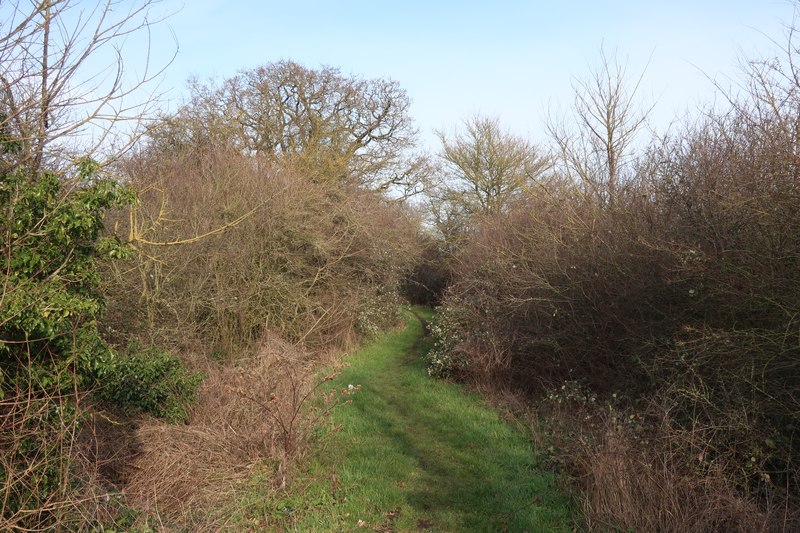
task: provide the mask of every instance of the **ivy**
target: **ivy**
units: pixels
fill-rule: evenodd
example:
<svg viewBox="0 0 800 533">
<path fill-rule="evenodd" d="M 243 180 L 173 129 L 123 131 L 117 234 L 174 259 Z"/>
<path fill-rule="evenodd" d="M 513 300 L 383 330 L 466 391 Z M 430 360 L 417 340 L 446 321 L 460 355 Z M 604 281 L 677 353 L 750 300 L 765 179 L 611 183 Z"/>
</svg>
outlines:
<svg viewBox="0 0 800 533">
<path fill-rule="evenodd" d="M 145 412 L 176 422 L 186 417 L 188 403 L 193 401 L 201 376 L 188 373 L 179 359 L 165 352 L 151 350 L 141 353 L 119 354 L 101 338 L 96 324 L 105 307 L 98 269 L 99 260 L 125 258 L 133 251 L 116 236 L 104 235 L 103 217 L 107 210 L 128 205 L 137 200 L 132 190 L 105 174 L 96 162 L 88 158 L 75 161 L 70 173 L 29 173 L 20 165 L 0 173 L 0 424 L 6 429 L 0 436 L 0 486 L 5 486 L 5 499 L 0 504 L 0 520 L 13 516 L 28 515 L 22 522 L 55 528 L 57 514 L 48 508 L 49 502 L 62 500 L 78 481 L 68 453 L 83 418 L 71 392 L 93 392 L 110 407 L 125 414 Z M 9 154 L 8 138 L 0 132 L 0 170 L 4 153 Z"/>
<path fill-rule="evenodd" d="M 187 407 L 196 399 L 196 392 L 203 375 L 198 373 L 188 373 L 181 360 L 166 351 L 153 347 L 144 350 L 134 343 L 128 348 L 127 354 L 122 354 L 112 362 L 101 369 L 100 379 L 102 386 L 99 390 L 99 396 L 125 414 L 147 413 L 172 422 L 184 421 L 188 415 Z"/>
<path fill-rule="evenodd" d="M 48 388 L 60 383 L 64 374 L 95 368 L 109 357 L 109 349 L 99 336 L 95 323 L 106 303 L 99 289 L 98 260 L 103 257 L 120 258 L 130 253 L 128 247 L 116 237 L 102 237 L 104 212 L 109 209 L 130 204 L 136 200 L 133 191 L 103 173 L 99 165 L 88 157 L 75 162 L 70 176 L 47 172 L 32 176 L 19 167 L 0 176 L 0 242 L 2 274 L 2 292 L 0 296 L 0 369 L 4 377 L 0 386 L 0 395 L 9 388 L 28 387 Z"/>
</svg>

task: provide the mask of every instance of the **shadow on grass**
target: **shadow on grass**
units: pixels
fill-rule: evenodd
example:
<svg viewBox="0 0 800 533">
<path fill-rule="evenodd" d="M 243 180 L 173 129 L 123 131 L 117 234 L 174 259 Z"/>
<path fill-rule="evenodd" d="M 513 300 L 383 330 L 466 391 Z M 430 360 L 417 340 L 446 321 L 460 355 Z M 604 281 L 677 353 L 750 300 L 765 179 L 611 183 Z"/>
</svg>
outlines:
<svg viewBox="0 0 800 533">
<path fill-rule="evenodd" d="M 346 475 L 341 478 L 371 501 L 404 508 L 416 517 L 418 529 L 473 531 L 547 531 L 568 530 L 568 502 L 554 490 L 552 476 L 537 470 L 532 449 L 525 436 L 504 422 L 475 396 L 454 385 L 435 381 L 428 377 L 419 355 L 420 325 L 411 323 L 409 335 L 398 334 L 387 350 L 361 353 L 352 359 L 352 367 L 341 375 L 341 380 L 362 383 L 362 387 L 344 421 L 342 468 Z M 379 494 L 386 487 L 390 494 Z"/>
</svg>

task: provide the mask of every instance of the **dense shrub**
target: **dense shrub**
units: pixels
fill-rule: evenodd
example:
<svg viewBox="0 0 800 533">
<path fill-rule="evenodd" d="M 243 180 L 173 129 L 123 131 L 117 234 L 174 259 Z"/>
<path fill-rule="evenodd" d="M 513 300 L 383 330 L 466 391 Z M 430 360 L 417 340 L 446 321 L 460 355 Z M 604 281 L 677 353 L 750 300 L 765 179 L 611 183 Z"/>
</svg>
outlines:
<svg viewBox="0 0 800 533">
<path fill-rule="evenodd" d="M 764 63 L 749 95 L 732 99 L 732 109 L 706 118 L 654 142 L 626 177 L 598 198 L 584 194 L 581 184 L 558 174 L 508 210 L 477 221 L 473 234 L 459 252 L 438 324 L 433 327 L 438 340 L 431 367 L 437 374 L 454 374 L 499 388 L 512 388 L 541 397 L 566 382 L 578 384 L 603 398 L 623 389 L 632 405 L 649 405 L 665 415 L 650 419 L 650 439 L 674 439 L 669 465 L 675 469 L 681 460 L 698 464 L 693 474 L 725 481 L 733 492 L 758 497 L 759 502 L 782 501 L 789 509 L 800 495 L 800 457 L 796 443 L 800 417 L 800 342 L 797 335 L 800 312 L 800 201 L 796 149 L 798 88 L 792 76 L 772 76 L 782 63 Z"/>
<path fill-rule="evenodd" d="M 73 169 L 60 173 L 45 171 L 38 174 L 21 166 L 0 176 L 0 226 L 2 230 L 2 292 L 0 299 L 0 461 L 1 496 L 0 527 L 68 527 L 70 519 L 82 524 L 95 497 L 87 494 L 94 486 L 94 467 L 83 463 L 78 438 L 86 411 L 78 406 L 87 392 L 94 389 L 106 394 L 109 401 L 145 406 L 158 416 L 178 418 L 180 413 L 169 403 L 175 385 L 184 383 L 181 369 L 172 364 L 150 374 L 145 387 L 133 388 L 117 379 L 151 367 L 131 368 L 119 361 L 98 330 L 97 322 L 106 307 L 99 272 L 102 260 L 128 257 L 130 250 L 116 236 L 104 234 L 103 216 L 107 210 L 134 202 L 134 192 L 102 172 L 99 166 L 89 159 L 82 159 Z M 163 392 L 156 405 L 142 405 Z M 163 354 L 162 361 L 177 361 Z"/>
<path fill-rule="evenodd" d="M 398 293 L 393 290 L 378 289 L 371 295 L 366 295 L 358 311 L 355 326 L 356 331 L 369 338 L 373 338 L 390 327 L 400 325 L 402 320 L 401 307 L 403 301 Z"/>
<path fill-rule="evenodd" d="M 98 335 L 94 321 L 103 310 L 104 300 L 99 290 L 98 259 L 125 255 L 126 248 L 114 237 L 101 237 L 104 210 L 132 202 L 132 192 L 108 177 L 99 174 L 99 167 L 89 159 L 78 164 L 74 178 L 46 172 L 40 176 L 26 175 L 20 170 L 0 177 L 0 227 L 4 228 L 2 246 L 2 263 L 3 289 L 0 310 L 0 373 L 5 379 L 1 389 L 30 386 L 36 388 L 50 388 L 62 381 L 67 390 L 71 388 L 73 376 L 83 381 L 91 374 L 90 369 L 101 365 L 108 354 L 108 349 Z"/>
<path fill-rule="evenodd" d="M 196 400 L 197 388 L 203 377 L 201 373 L 189 373 L 179 358 L 165 351 L 154 347 L 143 349 L 133 342 L 125 354 L 120 354 L 104 368 L 98 377 L 99 387 L 97 395 L 115 408 L 126 414 L 146 413 L 171 422 L 177 422 L 185 420 L 188 414 L 187 409 Z"/>
<path fill-rule="evenodd" d="M 347 345 L 356 335 L 357 322 L 361 322 L 363 333 L 386 324 L 376 311 L 391 314 L 399 283 L 416 259 L 416 222 L 398 206 L 377 194 L 328 182 L 314 183 L 288 169 L 276 169 L 262 160 L 220 147 L 204 147 L 193 152 L 147 152 L 127 163 L 130 179 L 141 192 L 141 203 L 131 219 L 118 218 L 121 228 L 126 226 L 139 253 L 125 270 L 111 271 L 107 277 L 111 306 L 107 327 L 134 333 L 137 322 L 140 336 L 163 339 L 201 337 L 215 353 L 232 355 L 241 348 L 256 343 L 266 331 L 278 332 L 285 339 L 314 347 Z"/>
<path fill-rule="evenodd" d="M 420 305 L 433 306 L 439 304 L 450 280 L 451 270 L 448 260 L 448 255 L 443 248 L 442 243 L 430 235 L 423 235 L 421 239 L 421 248 L 419 258 L 414 267 L 403 281 L 402 290 L 403 295 L 412 303 Z"/>
<path fill-rule="evenodd" d="M 674 405 L 677 428 L 693 427 L 704 433 L 703 441 L 711 457 L 733 458 L 733 466 L 746 486 L 761 486 L 765 480 L 797 494 L 800 463 L 795 433 L 799 423 L 800 343 L 796 333 L 800 308 L 800 200 L 796 157 L 791 146 L 792 133 L 785 128 L 784 120 L 795 120 L 797 109 L 779 111 L 788 115 L 762 116 L 757 107 L 743 103 L 732 113 L 698 129 L 658 151 L 652 185 L 660 210 L 657 217 L 664 241 L 681 244 L 669 280 L 690 297 L 686 304 L 692 318 L 671 331 L 671 342 L 659 344 L 642 363 L 654 380 L 667 384 L 660 389 L 661 401 Z"/>
<path fill-rule="evenodd" d="M 542 380 L 550 384 L 573 378 L 589 379 L 597 387 L 625 385 L 608 379 L 626 379 L 628 386 L 638 380 L 629 359 L 653 335 L 662 333 L 680 320 L 683 299 L 676 288 L 662 281 L 673 260 L 668 251 L 652 247 L 637 220 L 620 210 L 604 210 L 570 197 L 570 190 L 565 187 L 549 196 L 534 198 L 506 214 L 487 219 L 460 255 L 446 305 L 460 307 L 464 334 L 459 334 L 461 351 L 475 355 L 470 363 L 477 375 L 511 382 L 520 387 L 537 387 Z"/>
</svg>

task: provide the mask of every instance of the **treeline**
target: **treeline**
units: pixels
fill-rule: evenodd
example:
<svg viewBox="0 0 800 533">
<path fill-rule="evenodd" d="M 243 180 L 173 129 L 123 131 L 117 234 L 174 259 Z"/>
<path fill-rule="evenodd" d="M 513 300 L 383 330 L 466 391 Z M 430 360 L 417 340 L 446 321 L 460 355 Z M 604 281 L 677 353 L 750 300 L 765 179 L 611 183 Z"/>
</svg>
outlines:
<svg viewBox="0 0 800 533">
<path fill-rule="evenodd" d="M 627 79 L 625 69 L 604 55 L 601 69 L 576 87 L 574 121 L 551 118 L 548 125 L 555 146 L 547 159 L 485 117 L 472 119 L 456 137 L 443 135 L 444 157 L 452 177 L 432 201 L 444 247 L 453 250 L 445 270 L 450 279 L 434 329 L 438 347 L 430 356 L 431 372 L 468 380 L 485 388 L 514 391 L 537 401 L 540 425 L 557 427 L 542 443 L 553 448 L 552 460 L 568 468 L 582 487 L 588 527 L 659 531 L 780 531 L 798 528 L 800 393 L 800 172 L 798 153 L 800 94 L 796 68 L 797 51 L 790 42 L 785 57 L 747 63 L 743 91 L 723 95 L 729 105 L 703 111 L 698 118 L 674 124 L 666 134 L 644 139 L 647 108 L 636 106 L 636 79 Z M 417 273 L 421 277 L 444 274 L 430 269 Z"/>
</svg>

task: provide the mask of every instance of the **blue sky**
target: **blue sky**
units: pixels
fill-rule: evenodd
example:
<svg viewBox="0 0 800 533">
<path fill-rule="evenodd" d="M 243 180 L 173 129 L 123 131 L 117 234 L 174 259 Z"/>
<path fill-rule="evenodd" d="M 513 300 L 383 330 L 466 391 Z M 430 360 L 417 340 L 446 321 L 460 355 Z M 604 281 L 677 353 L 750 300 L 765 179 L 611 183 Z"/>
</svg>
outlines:
<svg viewBox="0 0 800 533">
<path fill-rule="evenodd" d="M 537 141 L 544 140 L 543 119 L 548 108 L 569 105 L 572 78 L 585 76 L 597 62 L 601 45 L 628 63 L 629 73 L 638 73 L 648 64 L 641 96 L 658 104 L 653 117 L 657 127 L 665 126 L 671 117 L 712 98 L 713 92 L 708 76 L 721 81 L 736 76 L 739 57 L 760 57 L 775 51 L 770 38 L 783 42 L 784 25 L 792 22 L 793 4 L 783 0 L 693 0 L 651 1 L 644 0 L 456 1 L 297 0 L 277 2 L 270 0 L 165 0 L 157 9 L 176 12 L 154 33 L 156 58 L 172 49 L 171 32 L 179 45 L 178 57 L 168 70 L 162 86 L 168 93 L 173 105 L 181 99 L 188 76 L 222 79 L 244 69 L 287 58 L 311 67 L 326 65 L 340 68 L 343 73 L 395 79 L 412 98 L 412 113 L 425 143 L 435 149 L 434 128 L 451 128 L 475 113 L 497 116 L 508 129 Z"/>
</svg>

